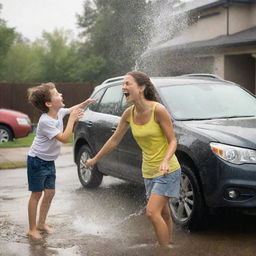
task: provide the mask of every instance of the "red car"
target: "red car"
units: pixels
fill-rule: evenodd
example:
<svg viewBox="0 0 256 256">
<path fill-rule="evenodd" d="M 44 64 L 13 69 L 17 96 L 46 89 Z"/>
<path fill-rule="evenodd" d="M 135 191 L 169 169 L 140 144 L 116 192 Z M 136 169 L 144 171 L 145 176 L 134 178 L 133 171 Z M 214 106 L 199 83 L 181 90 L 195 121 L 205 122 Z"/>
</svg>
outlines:
<svg viewBox="0 0 256 256">
<path fill-rule="evenodd" d="M 0 143 L 6 142 L 13 139 L 14 138 L 19 138 L 28 136 L 28 135 L 31 131 L 31 123 L 29 117 L 25 114 L 21 112 L 16 111 L 2 108 L 1 110 L 0 108 Z"/>
</svg>

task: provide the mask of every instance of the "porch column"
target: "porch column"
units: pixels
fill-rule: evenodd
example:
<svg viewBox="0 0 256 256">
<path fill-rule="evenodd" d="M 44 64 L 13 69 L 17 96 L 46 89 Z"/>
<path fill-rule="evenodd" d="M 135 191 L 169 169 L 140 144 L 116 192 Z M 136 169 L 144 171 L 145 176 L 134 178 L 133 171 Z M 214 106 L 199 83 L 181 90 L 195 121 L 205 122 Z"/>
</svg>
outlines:
<svg viewBox="0 0 256 256">
<path fill-rule="evenodd" d="M 225 72 L 224 55 L 222 54 L 220 55 L 214 55 L 214 60 L 213 73 L 216 75 L 220 76 L 221 78 L 225 79 Z"/>
<path fill-rule="evenodd" d="M 254 94 L 256 94 L 256 53 L 254 53 L 250 55 L 254 58 L 254 70 L 255 68 L 254 77 Z"/>
</svg>

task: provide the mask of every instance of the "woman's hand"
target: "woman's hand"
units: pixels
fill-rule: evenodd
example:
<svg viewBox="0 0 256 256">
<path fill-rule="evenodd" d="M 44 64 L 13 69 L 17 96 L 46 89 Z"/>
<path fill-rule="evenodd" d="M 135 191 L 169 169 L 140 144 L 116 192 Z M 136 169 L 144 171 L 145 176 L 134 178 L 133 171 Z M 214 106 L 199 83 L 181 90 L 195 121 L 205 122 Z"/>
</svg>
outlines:
<svg viewBox="0 0 256 256">
<path fill-rule="evenodd" d="M 160 166 L 159 171 L 163 173 L 163 175 L 166 175 L 168 173 L 169 169 L 169 165 L 168 161 L 164 160 Z"/>
<path fill-rule="evenodd" d="M 96 162 L 94 158 L 90 159 L 88 159 L 85 164 L 87 166 L 85 167 L 90 167 L 94 165 Z"/>
</svg>

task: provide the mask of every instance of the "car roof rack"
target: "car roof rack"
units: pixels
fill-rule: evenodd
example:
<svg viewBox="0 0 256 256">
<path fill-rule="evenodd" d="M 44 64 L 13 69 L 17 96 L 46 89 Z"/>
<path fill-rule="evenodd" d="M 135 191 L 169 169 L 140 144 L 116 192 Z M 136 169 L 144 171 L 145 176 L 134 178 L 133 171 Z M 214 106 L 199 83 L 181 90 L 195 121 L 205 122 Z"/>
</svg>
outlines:
<svg viewBox="0 0 256 256">
<path fill-rule="evenodd" d="M 214 74 L 206 73 L 192 73 L 190 74 L 181 75 L 181 77 L 191 77 L 206 78 L 212 78 L 220 80 L 225 80 L 220 77 Z"/>
<path fill-rule="evenodd" d="M 112 82 L 118 81 L 123 79 L 125 77 L 123 76 L 120 76 L 116 77 L 110 78 L 102 82 L 102 84 L 106 84 Z"/>
</svg>

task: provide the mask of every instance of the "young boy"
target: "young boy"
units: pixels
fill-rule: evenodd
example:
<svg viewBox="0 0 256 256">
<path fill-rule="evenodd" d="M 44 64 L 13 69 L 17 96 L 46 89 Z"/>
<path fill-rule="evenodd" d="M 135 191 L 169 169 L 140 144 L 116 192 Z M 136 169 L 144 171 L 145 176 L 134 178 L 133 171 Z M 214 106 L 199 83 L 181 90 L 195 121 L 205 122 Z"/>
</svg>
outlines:
<svg viewBox="0 0 256 256">
<path fill-rule="evenodd" d="M 62 94 L 58 92 L 53 83 L 45 83 L 38 86 L 28 89 L 28 100 L 38 109 L 43 112 L 39 120 L 37 128 L 36 136 L 28 154 L 27 167 L 28 182 L 31 193 L 28 205 L 29 231 L 27 235 L 33 238 L 40 239 L 42 237 L 38 231 L 44 231 L 48 233 L 53 232 L 53 229 L 45 223 L 46 218 L 50 205 L 55 193 L 55 163 L 54 163 L 60 152 L 61 143 L 67 143 L 73 129 L 74 123 L 83 116 L 84 108 L 89 104 L 95 100 L 89 99 L 81 103 L 70 108 L 63 108 L 64 106 Z M 36 224 L 37 208 L 39 200 L 42 195 L 42 191 L 44 194 L 40 208 L 39 219 L 37 226 Z M 70 114 L 65 131 L 63 133 L 63 118 L 66 114 Z"/>
</svg>

